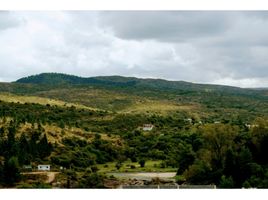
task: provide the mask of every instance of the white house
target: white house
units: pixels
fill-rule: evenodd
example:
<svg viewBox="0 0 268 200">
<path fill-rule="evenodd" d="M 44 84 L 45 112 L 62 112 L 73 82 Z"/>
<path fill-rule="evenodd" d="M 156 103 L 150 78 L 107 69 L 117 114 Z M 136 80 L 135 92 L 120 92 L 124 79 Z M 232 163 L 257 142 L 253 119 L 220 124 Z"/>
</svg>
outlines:
<svg viewBox="0 0 268 200">
<path fill-rule="evenodd" d="M 38 165 L 38 170 L 41 171 L 50 171 L 50 165 Z"/>
<path fill-rule="evenodd" d="M 193 121 L 193 119 L 192 118 L 188 118 L 184 120 L 190 123 L 194 122 Z"/>
<path fill-rule="evenodd" d="M 250 129 L 253 128 L 258 127 L 258 125 L 254 124 L 250 125 L 252 124 L 245 124 L 246 127 Z"/>
<path fill-rule="evenodd" d="M 143 127 L 143 131 L 151 131 L 153 129 L 153 125 L 151 124 L 144 124 Z"/>
</svg>

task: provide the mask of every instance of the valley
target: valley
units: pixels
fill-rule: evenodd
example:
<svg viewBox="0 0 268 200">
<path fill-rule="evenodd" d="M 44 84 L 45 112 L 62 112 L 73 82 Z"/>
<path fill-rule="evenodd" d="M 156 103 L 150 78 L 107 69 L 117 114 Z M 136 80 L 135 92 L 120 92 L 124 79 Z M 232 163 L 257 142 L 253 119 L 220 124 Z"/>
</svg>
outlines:
<svg viewBox="0 0 268 200">
<path fill-rule="evenodd" d="M 245 89 L 225 86 L 196 84 L 179 81 L 169 81 L 157 79 L 142 79 L 118 76 L 85 78 L 62 74 L 52 73 L 46 73 L 20 79 L 11 83 L 0 83 L 0 183 L 1 187 L 36 188 L 113 188 L 117 185 L 122 183 L 121 177 L 130 175 L 134 173 L 174 173 L 173 181 L 180 185 L 215 185 L 220 188 L 230 188 L 255 187 L 264 188 L 268 187 L 268 161 L 266 157 L 268 132 L 268 104 L 267 89 Z M 51 172 L 55 173 L 55 180 L 47 182 L 45 177 L 36 176 L 32 179 L 25 175 L 25 166 L 31 166 L 31 173 L 35 173 L 40 164 L 45 164 L 51 166 Z M 150 130 L 144 129 L 145 125 L 152 126 Z"/>
</svg>

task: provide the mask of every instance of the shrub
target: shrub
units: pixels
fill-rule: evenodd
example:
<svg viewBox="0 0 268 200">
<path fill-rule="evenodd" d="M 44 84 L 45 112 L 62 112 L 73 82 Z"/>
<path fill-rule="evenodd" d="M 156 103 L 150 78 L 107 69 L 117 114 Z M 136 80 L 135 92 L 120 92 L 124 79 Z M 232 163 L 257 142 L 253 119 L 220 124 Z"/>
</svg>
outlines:
<svg viewBox="0 0 268 200">
<path fill-rule="evenodd" d="M 122 163 L 121 162 L 117 162 L 115 166 L 118 171 L 122 166 Z"/>
<path fill-rule="evenodd" d="M 147 162 L 143 159 L 142 159 L 139 161 L 140 167 L 144 168 L 142 167 L 145 167 L 145 162 Z"/>
</svg>

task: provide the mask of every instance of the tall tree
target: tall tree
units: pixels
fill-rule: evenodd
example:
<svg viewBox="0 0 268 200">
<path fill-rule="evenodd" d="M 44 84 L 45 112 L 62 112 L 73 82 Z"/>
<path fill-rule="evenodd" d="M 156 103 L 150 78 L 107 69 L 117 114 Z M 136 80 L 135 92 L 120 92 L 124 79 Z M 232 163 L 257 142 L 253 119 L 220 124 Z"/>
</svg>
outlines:
<svg viewBox="0 0 268 200">
<path fill-rule="evenodd" d="M 52 148 L 51 144 L 48 142 L 46 134 L 44 134 L 42 138 L 41 137 L 39 144 L 38 142 L 38 146 L 39 156 L 42 158 L 44 158 L 50 155 Z"/>
<path fill-rule="evenodd" d="M 20 165 L 21 164 L 29 164 L 31 159 L 30 158 L 30 150 L 29 143 L 24 133 L 23 133 L 20 138 L 18 143 L 19 149 L 19 154 L 18 152 L 19 157 L 18 157 Z"/>
<path fill-rule="evenodd" d="M 21 176 L 20 177 L 19 165 L 18 158 L 16 157 L 11 157 L 9 160 L 5 161 L 3 172 L 4 184 L 8 186 L 12 186 L 17 182 L 20 180 Z"/>
<path fill-rule="evenodd" d="M 238 131 L 237 127 L 234 127 L 230 125 L 218 124 L 208 124 L 210 125 L 205 125 L 201 130 L 206 140 L 207 147 L 209 148 L 212 154 L 213 167 L 218 168 L 218 169 L 223 167 L 226 151 L 234 145 L 234 140 Z"/>
<path fill-rule="evenodd" d="M 6 145 L 5 158 L 8 159 L 12 157 L 12 156 L 16 156 L 17 154 L 17 146 L 15 138 L 16 130 L 15 123 L 11 121 L 9 127 L 8 126 L 8 131 Z"/>
</svg>

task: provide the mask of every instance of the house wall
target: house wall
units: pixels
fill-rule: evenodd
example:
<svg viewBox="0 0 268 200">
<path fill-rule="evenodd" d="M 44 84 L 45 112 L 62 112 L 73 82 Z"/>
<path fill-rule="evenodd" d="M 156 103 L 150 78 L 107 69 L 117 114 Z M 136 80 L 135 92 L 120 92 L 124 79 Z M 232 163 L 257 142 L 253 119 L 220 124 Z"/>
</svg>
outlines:
<svg viewBox="0 0 268 200">
<path fill-rule="evenodd" d="M 143 130 L 146 131 L 150 131 L 154 128 L 152 127 L 143 127 Z"/>
<path fill-rule="evenodd" d="M 45 171 L 49 171 L 50 169 L 50 165 L 38 165 L 38 170 Z"/>
</svg>

